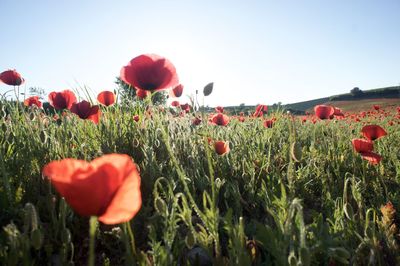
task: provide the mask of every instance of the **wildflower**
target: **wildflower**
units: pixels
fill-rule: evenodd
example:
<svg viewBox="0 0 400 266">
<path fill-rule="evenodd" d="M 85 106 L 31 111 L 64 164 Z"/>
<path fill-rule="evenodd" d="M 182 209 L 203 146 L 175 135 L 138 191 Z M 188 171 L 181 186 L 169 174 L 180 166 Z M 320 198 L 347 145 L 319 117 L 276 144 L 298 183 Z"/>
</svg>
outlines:
<svg viewBox="0 0 400 266">
<path fill-rule="evenodd" d="M 258 105 L 256 108 L 255 113 L 254 111 L 253 117 L 261 117 L 265 114 L 267 113 L 268 109 L 269 108 L 265 105 Z"/>
<path fill-rule="evenodd" d="M 219 106 L 215 107 L 216 112 L 219 113 L 223 113 L 224 112 L 224 108 L 222 106 Z"/>
<path fill-rule="evenodd" d="M 274 122 L 275 121 L 271 119 L 269 120 L 265 120 L 264 123 L 264 127 L 267 128 L 272 128 Z"/>
<path fill-rule="evenodd" d="M 215 141 L 214 143 L 214 147 L 217 154 L 219 155 L 223 155 L 229 152 L 230 151 L 229 147 L 229 143 L 224 141 Z"/>
<path fill-rule="evenodd" d="M 200 124 L 202 120 L 198 117 L 195 117 L 192 121 L 192 125 L 195 125 L 196 126 Z"/>
<path fill-rule="evenodd" d="M 40 108 L 42 108 L 42 103 L 39 99 L 39 96 L 32 96 L 30 97 L 26 99 L 25 98 L 24 105 L 26 106 L 30 106 L 35 105 Z"/>
<path fill-rule="evenodd" d="M 127 66 L 122 67 L 120 74 L 123 81 L 137 89 L 145 90 L 150 91 L 155 91 L 167 89 L 171 87 L 177 86 L 179 82 L 175 67 L 169 60 L 163 57 L 153 54 L 146 54 L 138 56 L 132 59 Z"/>
<path fill-rule="evenodd" d="M 181 96 L 183 92 L 183 86 L 184 85 L 180 84 L 176 86 L 170 91 L 170 96 L 173 97 L 175 97 L 176 98 Z"/>
<path fill-rule="evenodd" d="M 65 91 L 57 92 L 51 92 L 48 97 L 50 105 L 54 107 L 55 109 L 59 110 L 66 109 L 70 109 L 72 106 L 77 100 L 75 95 L 72 91 L 68 90 L 63 90 Z"/>
<path fill-rule="evenodd" d="M 180 106 L 183 111 L 187 113 L 189 113 L 191 108 L 190 104 L 186 103 L 185 104 L 181 104 Z"/>
<path fill-rule="evenodd" d="M 14 86 L 18 86 L 24 83 L 25 80 L 22 77 L 16 70 L 7 70 L 1 73 L 0 74 L 0 81 L 8 85 Z"/>
<path fill-rule="evenodd" d="M 375 165 L 380 163 L 382 157 L 380 155 L 373 152 L 364 152 L 360 153 L 363 159 L 367 160 L 370 164 Z"/>
<path fill-rule="evenodd" d="M 230 119 L 229 118 L 227 115 L 221 113 L 217 113 L 210 118 L 210 122 L 215 125 L 226 126 L 229 122 Z"/>
<path fill-rule="evenodd" d="M 83 216 L 97 216 L 102 223 L 107 224 L 116 224 L 128 221 L 133 218 L 140 209 L 142 204 L 140 185 L 140 175 L 135 165 L 129 156 L 120 154 L 110 154 L 97 158 L 90 162 L 68 158 L 60 161 L 53 161 L 43 167 L 43 175 L 49 178 L 51 182 L 60 194 L 77 213 Z"/>
<path fill-rule="evenodd" d="M 180 105 L 179 101 L 172 101 L 171 104 L 171 106 L 176 107 L 180 106 Z"/>
<path fill-rule="evenodd" d="M 73 104 L 70 110 L 77 115 L 82 119 L 86 119 L 91 120 L 96 124 L 98 124 L 100 115 L 100 111 L 99 106 L 95 105 L 96 106 L 91 106 L 90 102 L 85 101 L 81 101 L 81 102 Z"/>
<path fill-rule="evenodd" d="M 114 93 L 110 91 L 103 91 L 98 94 L 97 99 L 99 102 L 105 106 L 110 106 L 114 104 L 116 100 L 116 97 Z"/>
<path fill-rule="evenodd" d="M 333 107 L 332 106 L 322 105 L 318 105 L 314 107 L 315 114 L 318 118 L 323 119 L 331 119 L 333 116 L 335 111 Z"/>
<path fill-rule="evenodd" d="M 334 109 L 334 114 L 332 115 L 337 116 L 344 117 L 343 111 L 339 108 L 335 107 L 333 107 Z"/>
<path fill-rule="evenodd" d="M 384 136 L 387 135 L 386 131 L 381 127 L 377 125 L 367 125 L 362 128 L 362 133 L 364 137 L 372 141 Z"/>
<path fill-rule="evenodd" d="M 352 142 L 353 148 L 354 148 L 356 152 L 360 153 L 365 152 L 371 152 L 373 149 L 373 142 L 369 140 L 363 139 L 353 139 Z"/>
</svg>

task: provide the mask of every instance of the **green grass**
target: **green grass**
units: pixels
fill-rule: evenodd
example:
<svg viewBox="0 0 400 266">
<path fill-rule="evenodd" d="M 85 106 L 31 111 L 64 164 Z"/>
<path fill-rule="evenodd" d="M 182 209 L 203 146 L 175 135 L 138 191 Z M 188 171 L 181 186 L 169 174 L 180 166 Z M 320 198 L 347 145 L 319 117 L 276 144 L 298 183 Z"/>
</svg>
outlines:
<svg viewBox="0 0 400 266">
<path fill-rule="evenodd" d="M 351 124 L 347 121 L 320 121 L 315 124 L 301 122 L 278 111 L 268 116 L 278 118 L 272 129 L 263 128 L 262 119 L 247 119 L 243 124 L 233 119 L 227 127 L 213 126 L 206 123 L 206 116 L 200 126 L 191 126 L 192 113 L 180 118 L 169 112 L 158 111 L 154 106 L 152 118 L 146 116 L 145 106 L 140 104 L 103 109 L 100 123 L 96 125 L 89 121 L 84 121 L 69 113 L 57 121 L 36 109 L 22 109 L 3 101 L 1 105 L 0 132 L 0 210 L 0 224 L 3 229 L 0 236 L 0 265 L 47 265 L 52 261 L 65 265 L 87 263 L 89 236 L 89 218 L 76 215 L 41 174 L 42 167 L 50 161 L 68 158 L 91 160 L 107 153 L 129 154 L 140 169 L 143 207 L 130 223 L 134 235 L 136 249 L 133 253 L 128 225 L 112 226 L 100 225 L 96 235 L 96 265 L 152 264 L 159 265 L 206 265 L 210 263 L 218 265 L 325 265 L 331 263 L 361 265 L 394 265 L 400 263 L 399 218 L 385 222 L 379 208 L 390 200 L 397 211 L 400 206 L 400 125 L 386 126 L 391 117 L 377 121 L 367 117 L 361 122 Z M 351 145 L 351 139 L 360 137 L 362 122 L 381 124 L 389 134 L 375 142 L 375 151 L 384 157 L 378 166 L 370 165 L 354 152 Z M 207 137 L 217 140 L 229 141 L 231 150 L 226 156 L 218 156 L 207 142 Z M 136 124 L 132 117 L 140 114 L 141 120 Z"/>
</svg>

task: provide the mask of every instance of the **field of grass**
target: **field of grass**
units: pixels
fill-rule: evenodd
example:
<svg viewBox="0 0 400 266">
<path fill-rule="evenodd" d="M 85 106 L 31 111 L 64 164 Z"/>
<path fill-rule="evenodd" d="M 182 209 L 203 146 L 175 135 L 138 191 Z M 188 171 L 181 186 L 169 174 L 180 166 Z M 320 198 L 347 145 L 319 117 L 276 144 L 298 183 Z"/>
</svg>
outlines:
<svg viewBox="0 0 400 266">
<path fill-rule="evenodd" d="M 400 134 L 399 114 L 395 108 L 382 107 L 386 113 L 381 110 L 360 118 L 358 123 L 350 119 L 317 120 L 314 124 L 311 118 L 303 120 L 278 111 L 258 118 L 246 117 L 244 123 L 233 117 L 225 127 L 208 123 L 208 114 L 196 113 L 202 120 L 198 126 L 191 124 L 195 113 L 180 114 L 177 110 L 152 106 L 149 110 L 143 102 L 103 107 L 99 123 L 81 119 L 67 110 L 55 117 L 38 108 L 18 106 L 2 100 L 0 118 L 0 227 L 0 265 L 86 265 L 89 252 L 89 217 L 83 217 L 74 212 L 42 173 L 43 167 L 51 161 L 72 158 L 90 161 L 105 154 L 115 153 L 128 154 L 140 169 L 142 205 L 138 214 L 129 222 L 118 225 L 107 225 L 100 223 L 92 234 L 95 239 L 95 265 L 400 265 L 400 225 L 398 213 L 400 206 Z M 382 156 L 382 162 L 373 166 L 352 149 L 352 138 L 361 138 L 361 128 L 367 124 L 379 124 L 386 130 L 387 135 L 374 141 L 374 151 Z M 213 141 L 229 141 L 230 152 L 221 156 L 215 152 Z M 276 118 L 272 128 L 263 127 L 263 120 Z M 137 123 L 132 119 L 136 114 L 140 118 Z"/>
</svg>

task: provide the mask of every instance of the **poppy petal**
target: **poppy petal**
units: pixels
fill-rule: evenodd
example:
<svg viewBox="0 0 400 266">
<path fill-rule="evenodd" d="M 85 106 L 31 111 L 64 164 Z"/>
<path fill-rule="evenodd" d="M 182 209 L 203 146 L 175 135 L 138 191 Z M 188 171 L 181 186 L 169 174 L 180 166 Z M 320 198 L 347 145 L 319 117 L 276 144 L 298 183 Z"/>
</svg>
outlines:
<svg viewBox="0 0 400 266">
<path fill-rule="evenodd" d="M 113 198 L 113 199 L 104 213 L 99 217 L 99 221 L 105 224 L 115 224 L 125 222 L 131 220 L 137 213 L 141 209 L 142 201 L 140 187 L 140 177 L 136 168 L 134 168 L 119 189 Z"/>
<path fill-rule="evenodd" d="M 368 161 L 370 164 L 375 165 L 379 164 L 382 158 L 380 155 L 372 152 L 365 152 L 361 153 L 362 158 Z"/>
</svg>

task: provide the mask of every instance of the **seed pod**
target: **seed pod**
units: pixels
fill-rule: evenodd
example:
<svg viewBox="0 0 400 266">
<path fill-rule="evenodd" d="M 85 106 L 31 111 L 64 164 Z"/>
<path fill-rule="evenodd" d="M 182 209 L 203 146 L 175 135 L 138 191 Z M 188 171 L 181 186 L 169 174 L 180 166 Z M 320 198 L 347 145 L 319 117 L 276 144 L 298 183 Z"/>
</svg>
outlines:
<svg viewBox="0 0 400 266">
<path fill-rule="evenodd" d="M 71 234 L 69 229 L 65 228 L 63 230 L 62 228 L 61 235 L 61 240 L 63 244 L 67 244 L 71 242 Z"/>
<path fill-rule="evenodd" d="M 212 93 L 213 89 L 213 82 L 212 82 L 208 84 L 204 87 L 203 91 L 203 95 L 206 96 L 210 95 Z"/>
<path fill-rule="evenodd" d="M 46 143 L 47 138 L 48 138 L 46 133 L 44 132 L 46 131 L 41 131 L 39 137 L 40 135 L 40 139 L 42 143 Z"/>
<path fill-rule="evenodd" d="M 301 247 L 300 250 L 299 254 L 300 256 L 300 261 L 301 261 L 303 265 L 310 265 L 310 255 L 309 250 L 305 247 Z"/>
<path fill-rule="evenodd" d="M 164 215 L 167 213 L 167 207 L 165 202 L 162 198 L 159 197 L 155 198 L 155 200 L 154 205 L 156 210 L 159 214 Z"/>
<path fill-rule="evenodd" d="M 42 247 L 43 241 L 44 238 L 42 233 L 40 229 L 36 229 L 32 231 L 30 236 L 31 244 L 36 250 L 38 250 Z"/>
<path fill-rule="evenodd" d="M 343 259 L 347 261 L 347 260 L 350 259 L 350 255 L 351 256 L 347 249 L 340 247 L 335 247 L 337 248 L 333 248 L 333 250 L 336 256 Z"/>
<path fill-rule="evenodd" d="M 289 256 L 288 257 L 288 262 L 290 266 L 297 266 L 297 263 L 298 261 L 294 253 L 295 252 L 291 252 Z"/>
<path fill-rule="evenodd" d="M 291 146 L 291 151 L 290 149 L 292 159 L 296 162 L 300 162 L 302 155 L 302 150 L 298 143 L 296 141 L 294 142 L 293 142 Z"/>
<path fill-rule="evenodd" d="M 346 217 L 350 220 L 353 218 L 354 214 L 353 208 L 352 207 L 349 203 L 345 203 L 343 207 L 344 213 Z"/>
<path fill-rule="evenodd" d="M 194 246 L 196 242 L 195 236 L 194 236 L 192 231 L 190 230 L 189 230 L 186 237 L 185 236 L 185 240 L 186 246 L 190 249 L 192 249 Z"/>
<path fill-rule="evenodd" d="M 38 219 L 36 210 L 33 204 L 29 203 L 28 202 L 25 206 L 25 220 L 24 222 L 29 224 L 25 224 L 25 227 L 32 228 L 31 229 L 32 231 L 36 230 L 38 227 Z"/>
</svg>

